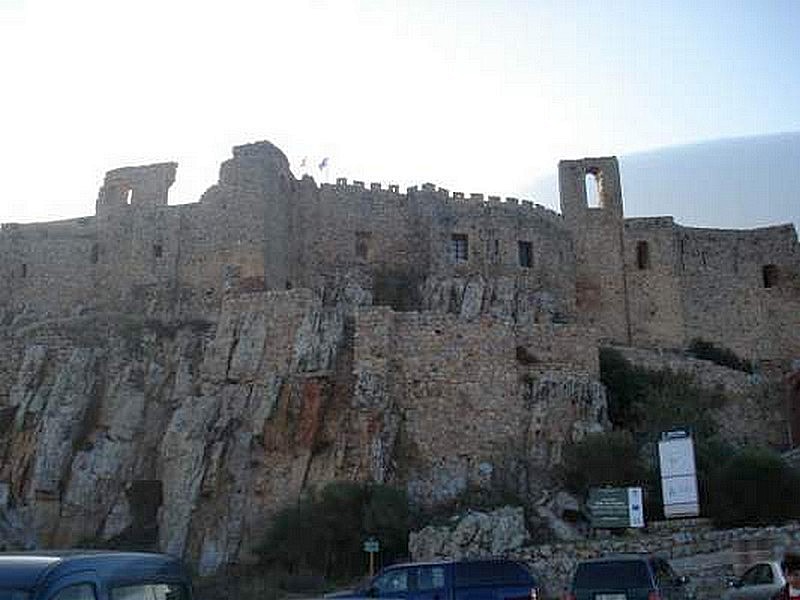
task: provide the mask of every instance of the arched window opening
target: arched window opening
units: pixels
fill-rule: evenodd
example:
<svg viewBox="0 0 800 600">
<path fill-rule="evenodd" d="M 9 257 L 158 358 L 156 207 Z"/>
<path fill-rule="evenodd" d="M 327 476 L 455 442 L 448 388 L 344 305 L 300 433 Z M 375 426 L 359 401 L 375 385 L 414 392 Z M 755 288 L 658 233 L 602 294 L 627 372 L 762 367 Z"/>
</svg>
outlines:
<svg viewBox="0 0 800 600">
<path fill-rule="evenodd" d="M 647 241 L 637 241 L 636 252 L 637 268 L 641 270 L 650 269 L 650 261 L 649 246 Z"/>
<path fill-rule="evenodd" d="M 778 267 L 773 264 L 763 266 L 762 270 L 763 288 L 771 288 L 777 286 L 778 282 Z"/>
<path fill-rule="evenodd" d="M 585 185 L 587 205 L 589 207 L 601 207 L 599 174 L 595 172 L 587 172 L 585 179 Z"/>
</svg>

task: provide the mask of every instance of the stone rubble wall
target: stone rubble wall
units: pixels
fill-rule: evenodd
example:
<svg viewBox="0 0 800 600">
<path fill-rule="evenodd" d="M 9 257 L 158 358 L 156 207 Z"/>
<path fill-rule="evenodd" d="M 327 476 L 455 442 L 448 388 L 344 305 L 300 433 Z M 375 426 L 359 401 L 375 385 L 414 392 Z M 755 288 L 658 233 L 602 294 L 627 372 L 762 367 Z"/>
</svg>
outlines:
<svg viewBox="0 0 800 600">
<path fill-rule="evenodd" d="M 545 595 L 552 598 L 561 597 L 565 589 L 569 586 L 577 564 L 581 560 L 621 553 L 653 553 L 667 558 L 679 575 L 688 575 L 690 591 L 697 600 L 718 598 L 725 589 L 728 579 L 741 574 L 748 564 L 763 560 L 780 559 L 787 550 L 800 548 L 800 524 L 794 523 L 781 527 L 747 528 L 716 530 L 707 525 L 693 526 L 678 521 L 663 530 L 652 526 L 648 532 L 630 532 L 624 535 L 570 542 L 529 546 L 507 554 L 511 557 L 523 561 L 536 573 L 540 574 L 545 586 Z M 754 552 L 748 552 L 747 548 L 759 548 Z"/>
</svg>

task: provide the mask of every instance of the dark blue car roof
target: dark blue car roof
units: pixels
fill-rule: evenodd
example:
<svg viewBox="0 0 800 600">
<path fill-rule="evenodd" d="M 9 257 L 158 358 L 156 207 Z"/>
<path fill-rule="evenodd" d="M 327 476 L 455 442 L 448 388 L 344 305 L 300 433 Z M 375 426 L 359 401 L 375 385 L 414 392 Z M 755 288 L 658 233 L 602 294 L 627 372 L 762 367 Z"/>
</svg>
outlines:
<svg viewBox="0 0 800 600">
<path fill-rule="evenodd" d="M 32 589 L 48 580 L 81 571 L 93 571 L 103 580 L 120 582 L 146 579 L 157 577 L 162 580 L 187 581 L 180 560 L 165 555 L 146 553 L 98 551 L 36 551 L 38 552 L 0 553 L 0 587 L 18 589 Z"/>
</svg>

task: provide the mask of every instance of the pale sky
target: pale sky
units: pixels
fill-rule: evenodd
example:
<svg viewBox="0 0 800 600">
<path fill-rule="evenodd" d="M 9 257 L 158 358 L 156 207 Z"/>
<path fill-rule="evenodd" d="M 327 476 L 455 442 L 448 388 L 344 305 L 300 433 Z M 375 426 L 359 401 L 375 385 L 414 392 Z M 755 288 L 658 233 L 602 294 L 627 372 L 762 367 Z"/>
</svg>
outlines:
<svg viewBox="0 0 800 600">
<path fill-rule="evenodd" d="M 180 164 L 170 203 L 194 202 L 217 179 L 218 167 L 235 145 L 266 139 L 281 147 L 298 173 L 303 156 L 313 165 L 328 156 L 328 172 L 314 177 L 332 181 L 338 176 L 407 186 L 429 182 L 457 191 L 525 197 L 536 177 L 554 170 L 559 159 L 627 153 L 718 138 L 800 130 L 800 0 L 553 1 L 479 0 L 428 1 L 278 0 L 0 0 L 0 222 L 27 222 L 90 215 L 105 171 L 116 167 L 174 160 Z"/>
</svg>

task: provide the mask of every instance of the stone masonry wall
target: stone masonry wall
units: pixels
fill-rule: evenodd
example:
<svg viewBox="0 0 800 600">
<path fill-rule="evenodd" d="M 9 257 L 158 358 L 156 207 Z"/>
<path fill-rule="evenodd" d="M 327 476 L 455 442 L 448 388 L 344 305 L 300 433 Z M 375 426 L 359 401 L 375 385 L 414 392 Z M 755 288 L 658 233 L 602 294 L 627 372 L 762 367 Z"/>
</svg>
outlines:
<svg viewBox="0 0 800 600">
<path fill-rule="evenodd" d="M 783 357 L 800 357 L 800 333 L 798 329 L 800 260 L 796 233 L 791 225 L 746 231 L 722 231 L 682 228 L 677 231 L 677 261 L 680 268 L 687 337 L 701 337 L 722 344 L 749 359 L 768 360 Z M 763 268 L 773 264 L 777 269 L 777 279 L 770 287 L 766 287 Z"/>
<path fill-rule="evenodd" d="M 393 398 L 400 420 L 394 448 L 405 467 L 402 476 L 414 501 L 432 505 L 449 502 L 471 489 L 504 489 L 526 497 L 534 480 L 540 484 L 548 469 L 560 460 L 562 445 L 606 426 L 604 389 L 596 380 L 596 355 L 559 352 L 560 328 L 541 328 L 547 351 L 533 369 L 527 358 L 519 354 L 513 322 L 488 316 L 468 320 L 449 314 L 421 313 L 397 313 L 385 307 L 360 308 L 356 320 L 354 368 L 357 380 L 385 390 L 386 397 Z M 574 331 L 567 327 L 564 336 L 568 340 Z M 536 331 L 528 331 L 528 339 L 536 339 Z M 569 362 L 570 368 L 559 372 Z"/>
<path fill-rule="evenodd" d="M 650 347 L 682 348 L 686 342 L 686 327 L 681 286 L 679 265 L 677 261 L 675 226 L 671 218 L 626 219 L 624 229 L 626 285 L 630 315 L 631 344 Z"/>
</svg>

